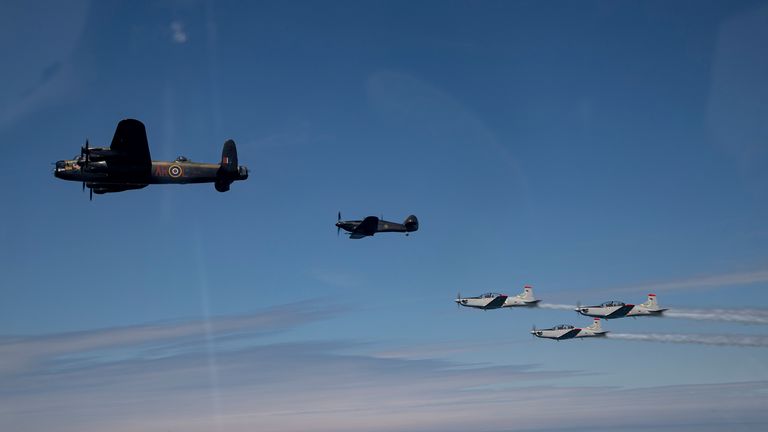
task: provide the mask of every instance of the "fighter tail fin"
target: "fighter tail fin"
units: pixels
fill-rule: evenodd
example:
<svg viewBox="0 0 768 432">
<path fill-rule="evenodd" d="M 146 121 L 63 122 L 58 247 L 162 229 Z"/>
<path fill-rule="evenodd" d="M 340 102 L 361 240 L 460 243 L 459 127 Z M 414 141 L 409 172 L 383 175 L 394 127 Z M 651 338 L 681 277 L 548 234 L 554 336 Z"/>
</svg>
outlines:
<svg viewBox="0 0 768 432">
<path fill-rule="evenodd" d="M 658 304 L 657 299 L 655 294 L 648 294 L 648 297 L 646 302 L 641 305 L 649 309 L 660 309 L 659 305 Z"/>
<path fill-rule="evenodd" d="M 588 327 L 587 326 L 587 330 L 598 332 L 602 331 L 600 318 L 594 318 L 593 324 Z"/>
<path fill-rule="evenodd" d="M 405 227 L 407 232 L 410 232 L 417 231 L 419 227 L 419 223 L 417 217 L 414 215 L 410 215 L 404 220 L 403 224 Z"/>
<path fill-rule="evenodd" d="M 522 293 L 521 296 L 522 299 L 527 301 L 534 300 L 534 296 L 533 289 L 530 285 L 525 285 Z"/>
</svg>

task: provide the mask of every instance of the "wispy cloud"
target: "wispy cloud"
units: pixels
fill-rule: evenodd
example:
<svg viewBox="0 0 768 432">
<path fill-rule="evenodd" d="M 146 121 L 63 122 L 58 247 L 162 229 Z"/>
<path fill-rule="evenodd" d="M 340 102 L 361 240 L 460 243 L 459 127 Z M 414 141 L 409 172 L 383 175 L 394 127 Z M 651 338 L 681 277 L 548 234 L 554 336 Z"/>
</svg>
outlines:
<svg viewBox="0 0 768 432">
<path fill-rule="evenodd" d="M 132 348 L 139 346 L 154 346 L 171 343 L 176 344 L 196 341 L 203 338 L 208 325 L 219 336 L 225 338 L 232 334 L 252 336 L 272 333 L 312 321 L 326 318 L 341 310 L 327 305 L 313 305 L 309 302 L 300 302 L 293 305 L 274 307 L 254 314 L 237 316 L 217 317 L 208 320 L 192 320 L 102 329 L 37 336 L 23 337 L 5 336 L 0 338 L 0 375 L 37 369 L 44 361 L 48 366 L 59 357 L 76 354 L 83 355 L 101 350 Z"/>
<path fill-rule="evenodd" d="M 178 44 L 182 44 L 186 43 L 188 39 L 188 35 L 184 29 L 184 25 L 179 21 L 172 21 L 170 25 L 170 29 L 172 33 L 172 41 Z"/>
<path fill-rule="evenodd" d="M 768 388 L 767 382 L 626 389 L 607 387 L 565 387 L 557 383 L 584 372 L 564 370 L 543 370 L 535 365 L 477 366 L 427 358 L 429 353 L 381 355 L 359 353 L 370 347 L 343 341 L 268 343 L 258 336 L 305 325 L 335 314 L 309 303 L 270 309 L 249 316 L 211 318 L 211 326 L 216 335 L 218 380 L 216 407 L 210 396 L 209 365 L 200 321 L 177 322 L 34 337 L 7 337 L 0 339 L 0 354 L 5 372 L 0 377 L 0 415 L 5 430 L 109 431 L 209 431 L 218 428 L 229 432 L 298 430 L 311 431 L 425 431 L 508 430 L 513 423 L 516 429 L 560 429 L 577 424 L 584 428 L 650 428 L 664 424 L 695 431 L 702 421 L 732 429 L 734 418 L 754 424 L 768 424 L 763 395 Z M 7 366 L 6 357 L 25 357 L 28 363 Z"/>
<path fill-rule="evenodd" d="M 768 282 L 768 270 L 754 270 L 754 271 L 731 273 L 716 275 L 697 276 L 689 278 L 670 281 L 611 288 L 603 290 L 605 291 L 646 292 L 652 292 L 656 291 L 660 292 L 686 290 L 696 290 L 745 285 Z"/>
</svg>

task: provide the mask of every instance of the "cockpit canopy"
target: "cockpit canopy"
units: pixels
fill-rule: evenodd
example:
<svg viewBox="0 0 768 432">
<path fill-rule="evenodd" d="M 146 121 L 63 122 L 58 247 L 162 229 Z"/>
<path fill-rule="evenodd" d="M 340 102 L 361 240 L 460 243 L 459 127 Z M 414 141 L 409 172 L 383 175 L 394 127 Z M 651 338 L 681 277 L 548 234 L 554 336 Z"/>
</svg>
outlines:
<svg viewBox="0 0 768 432">
<path fill-rule="evenodd" d="M 623 306 L 626 304 L 625 303 L 618 301 L 608 301 L 601 304 L 601 307 L 608 307 Z"/>
<path fill-rule="evenodd" d="M 186 157 L 181 155 L 175 159 L 175 162 L 187 162 L 190 160 Z"/>
<path fill-rule="evenodd" d="M 552 329 L 555 330 L 569 330 L 574 328 L 574 326 L 572 325 L 563 324 L 556 326 Z"/>
<path fill-rule="evenodd" d="M 481 298 L 495 298 L 500 296 L 503 294 L 489 292 L 487 293 L 483 294 L 482 293 Z"/>
</svg>

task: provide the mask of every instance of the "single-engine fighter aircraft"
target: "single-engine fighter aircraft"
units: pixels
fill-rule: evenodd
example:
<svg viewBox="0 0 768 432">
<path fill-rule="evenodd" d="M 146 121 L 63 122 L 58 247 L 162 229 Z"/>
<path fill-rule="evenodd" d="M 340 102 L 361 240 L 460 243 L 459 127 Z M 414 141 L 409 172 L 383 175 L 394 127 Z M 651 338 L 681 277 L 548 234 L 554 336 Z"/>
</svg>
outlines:
<svg viewBox="0 0 768 432">
<path fill-rule="evenodd" d="M 220 163 L 202 163 L 192 162 L 182 156 L 171 162 L 151 160 L 145 127 L 140 121 L 133 119 L 126 119 L 119 122 L 110 146 L 102 148 L 91 148 L 87 140 L 79 155 L 71 160 L 59 160 L 55 165 L 54 176 L 60 179 L 83 182 L 83 191 L 87 185 L 90 190 L 90 200 L 96 194 L 110 193 L 143 188 L 150 184 L 214 183 L 216 190 L 220 192 L 229 191 L 231 182 L 248 179 L 248 167 L 238 165 L 237 151 L 234 141 L 228 139 L 224 144 Z"/>
<path fill-rule="evenodd" d="M 526 285 L 522 293 L 515 296 L 508 296 L 504 294 L 492 293 L 486 293 L 479 296 L 462 298 L 459 293 L 454 301 L 461 306 L 483 309 L 492 309 L 512 307 L 535 307 L 540 300 L 534 298 L 533 294 L 533 290 L 531 286 Z"/>
<path fill-rule="evenodd" d="M 533 328 L 530 333 L 535 336 L 541 338 L 545 338 L 557 340 L 593 337 L 604 337 L 609 331 L 602 330 L 601 327 L 600 318 L 595 318 L 593 324 L 585 328 L 577 328 L 571 325 L 559 325 L 549 329 L 539 329 Z"/>
<path fill-rule="evenodd" d="M 638 305 L 626 304 L 619 301 L 609 301 L 596 306 L 577 306 L 576 311 L 581 314 L 586 316 L 610 319 L 626 317 L 647 316 L 660 316 L 666 309 L 659 308 L 655 294 L 648 294 L 648 298 L 645 303 Z"/>
<path fill-rule="evenodd" d="M 348 232 L 350 239 L 358 239 L 373 235 L 382 232 L 398 232 L 405 233 L 407 237 L 410 232 L 418 231 L 419 226 L 418 218 L 414 215 L 408 216 L 402 224 L 394 222 L 387 221 L 374 216 L 367 216 L 363 221 L 358 220 L 342 221 L 340 211 L 337 217 L 337 236 L 341 229 L 343 229 Z"/>
</svg>

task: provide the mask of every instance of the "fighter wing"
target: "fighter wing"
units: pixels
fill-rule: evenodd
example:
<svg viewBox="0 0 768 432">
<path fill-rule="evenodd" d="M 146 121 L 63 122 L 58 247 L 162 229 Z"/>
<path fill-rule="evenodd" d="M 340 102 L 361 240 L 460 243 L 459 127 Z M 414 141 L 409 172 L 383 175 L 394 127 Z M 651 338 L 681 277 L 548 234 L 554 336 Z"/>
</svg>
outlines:
<svg viewBox="0 0 768 432">
<path fill-rule="evenodd" d="M 504 304 L 508 296 L 504 295 L 499 295 L 489 302 L 485 307 L 486 309 L 490 309 L 499 308 Z"/>
<path fill-rule="evenodd" d="M 146 169 L 148 174 L 151 169 L 151 159 L 145 127 L 140 121 L 133 119 L 126 119 L 119 122 L 109 149 L 118 154 L 111 162 L 121 165 L 130 165 L 142 169 Z"/>
<path fill-rule="evenodd" d="M 373 236 L 377 231 L 379 218 L 374 216 L 367 216 L 361 223 L 357 225 L 351 235 Z"/>
</svg>

